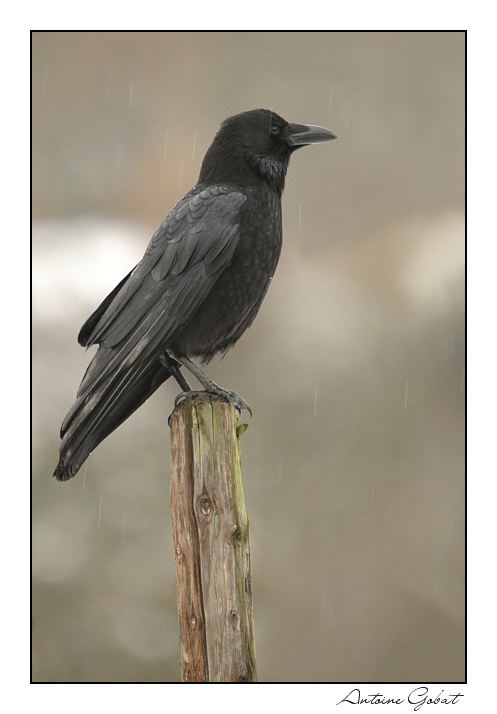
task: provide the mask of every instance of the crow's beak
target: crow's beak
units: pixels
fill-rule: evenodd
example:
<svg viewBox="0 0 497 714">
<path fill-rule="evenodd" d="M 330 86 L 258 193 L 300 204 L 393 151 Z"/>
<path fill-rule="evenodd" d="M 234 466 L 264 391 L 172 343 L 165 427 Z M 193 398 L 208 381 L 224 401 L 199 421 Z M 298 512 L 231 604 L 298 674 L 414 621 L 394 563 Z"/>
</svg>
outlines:
<svg viewBox="0 0 497 714">
<path fill-rule="evenodd" d="M 287 136 L 287 143 L 291 146 L 295 146 L 295 147 L 326 142 L 337 138 L 333 132 L 323 127 L 310 125 L 289 124 L 287 128 L 289 132 Z"/>
</svg>

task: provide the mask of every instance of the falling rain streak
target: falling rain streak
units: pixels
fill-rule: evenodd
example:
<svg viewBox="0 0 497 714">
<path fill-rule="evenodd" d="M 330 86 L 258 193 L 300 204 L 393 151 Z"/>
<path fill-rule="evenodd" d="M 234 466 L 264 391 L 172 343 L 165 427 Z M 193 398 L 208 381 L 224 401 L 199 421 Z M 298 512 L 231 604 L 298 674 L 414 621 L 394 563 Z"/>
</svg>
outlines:
<svg viewBox="0 0 497 714">
<path fill-rule="evenodd" d="M 298 227 L 300 230 L 301 226 L 301 202 L 299 202 L 298 209 Z"/>
<path fill-rule="evenodd" d="M 168 131 L 167 129 L 165 134 L 164 151 L 164 159 L 166 158 L 168 142 Z"/>
<path fill-rule="evenodd" d="M 406 382 L 405 392 L 404 401 L 404 410 L 408 409 L 407 408 L 408 397 L 409 387 L 409 379 L 407 379 Z"/>
<path fill-rule="evenodd" d="M 317 405 L 318 395 L 318 391 L 319 390 L 315 389 L 314 396 L 314 419 L 318 418 L 317 417 Z"/>
<path fill-rule="evenodd" d="M 132 109 L 131 108 L 133 95 L 133 82 L 131 82 L 130 85 L 130 89 L 128 106 L 128 110 Z"/>
</svg>

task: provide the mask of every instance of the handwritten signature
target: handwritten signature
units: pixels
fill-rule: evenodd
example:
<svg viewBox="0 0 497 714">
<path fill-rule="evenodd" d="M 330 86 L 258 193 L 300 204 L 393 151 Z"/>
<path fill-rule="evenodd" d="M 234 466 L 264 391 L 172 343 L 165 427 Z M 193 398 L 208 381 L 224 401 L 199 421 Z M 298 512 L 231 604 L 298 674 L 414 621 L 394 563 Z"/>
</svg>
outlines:
<svg viewBox="0 0 497 714">
<path fill-rule="evenodd" d="M 460 693 L 454 694 L 445 694 L 443 689 L 435 697 L 429 696 L 429 691 L 427 687 L 423 686 L 410 691 L 406 701 L 413 706 L 413 711 L 419 711 L 424 704 L 457 704 L 464 695 Z M 400 704 L 405 703 L 406 699 L 384 697 L 382 693 L 369 694 L 363 698 L 359 689 L 355 688 L 340 701 L 336 704 L 350 703 L 348 704 Z"/>
</svg>

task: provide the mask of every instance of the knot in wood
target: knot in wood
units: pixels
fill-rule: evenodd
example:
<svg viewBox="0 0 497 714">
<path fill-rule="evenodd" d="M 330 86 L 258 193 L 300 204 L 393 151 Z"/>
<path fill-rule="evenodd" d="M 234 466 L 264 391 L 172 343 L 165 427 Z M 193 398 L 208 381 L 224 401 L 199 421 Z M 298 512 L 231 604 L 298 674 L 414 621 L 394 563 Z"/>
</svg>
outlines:
<svg viewBox="0 0 497 714">
<path fill-rule="evenodd" d="M 238 613 L 234 610 L 233 609 L 230 613 L 230 619 L 232 626 L 236 629 L 238 625 L 239 619 Z"/>
<path fill-rule="evenodd" d="M 250 572 L 245 578 L 244 580 L 245 586 L 245 592 L 250 595 L 252 594 L 251 576 Z"/>
<path fill-rule="evenodd" d="M 233 527 L 231 533 L 232 540 L 235 542 L 242 542 L 245 540 L 243 528 L 238 524 L 234 526 Z"/>
<path fill-rule="evenodd" d="M 213 505 L 211 500 L 209 496 L 203 493 L 198 500 L 198 506 L 200 511 L 203 515 L 207 517 L 211 514 L 213 509 Z"/>
</svg>

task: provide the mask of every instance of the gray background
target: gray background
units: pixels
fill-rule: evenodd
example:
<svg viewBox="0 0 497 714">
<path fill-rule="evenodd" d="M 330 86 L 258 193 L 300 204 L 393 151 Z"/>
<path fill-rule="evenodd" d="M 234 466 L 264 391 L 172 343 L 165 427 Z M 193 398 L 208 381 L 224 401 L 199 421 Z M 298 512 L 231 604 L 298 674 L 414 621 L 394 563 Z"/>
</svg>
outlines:
<svg viewBox="0 0 497 714">
<path fill-rule="evenodd" d="M 284 249 L 276 276 L 257 321 L 231 353 L 208 366 L 210 377 L 240 392 L 255 412 L 242 441 L 245 496 L 250 517 L 257 656 L 261 682 L 462 681 L 464 674 L 464 34 L 459 32 L 38 32 L 33 34 L 33 420 L 33 678 L 43 682 L 180 681 L 174 571 L 169 506 L 169 416 L 177 389 L 169 383 L 96 450 L 77 478 L 63 485 L 50 478 L 57 459 L 58 431 L 90 357 L 75 342 L 83 320 L 140 258 L 154 230 L 177 200 L 195 183 L 202 157 L 221 121 L 228 115 L 259 106 L 273 109 L 290 121 L 326 125 L 339 136 L 336 142 L 302 149 L 292 158 L 284 198 Z"/>
</svg>

